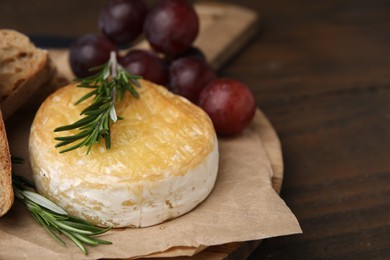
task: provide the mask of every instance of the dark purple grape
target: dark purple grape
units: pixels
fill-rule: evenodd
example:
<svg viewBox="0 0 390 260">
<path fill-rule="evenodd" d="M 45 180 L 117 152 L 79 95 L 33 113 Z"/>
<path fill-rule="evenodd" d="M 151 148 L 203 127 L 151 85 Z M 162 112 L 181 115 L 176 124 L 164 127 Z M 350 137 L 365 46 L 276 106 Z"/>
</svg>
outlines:
<svg viewBox="0 0 390 260">
<path fill-rule="evenodd" d="M 193 47 L 191 47 L 183 52 L 182 52 L 175 56 L 175 59 L 177 59 L 185 57 L 191 57 L 199 59 L 204 61 L 208 61 L 207 60 L 205 55 L 199 48 L 191 46 Z"/>
<path fill-rule="evenodd" d="M 116 51 L 115 45 L 106 38 L 102 36 L 90 33 L 92 34 L 87 34 L 79 38 L 70 46 L 70 50 L 69 59 L 72 70 L 75 75 L 80 78 L 86 77 L 94 74 L 95 72 L 90 71 L 91 68 L 101 65 L 109 61 L 110 51 Z"/>
<path fill-rule="evenodd" d="M 199 94 L 204 87 L 211 81 L 216 78 L 215 72 L 209 64 L 204 61 L 191 57 L 185 57 L 174 61 L 171 65 L 170 70 L 170 87 L 173 92 L 182 96 L 188 99 L 194 103 L 197 103 L 198 98 Z"/>
<path fill-rule="evenodd" d="M 132 74 L 141 76 L 145 79 L 153 82 L 157 84 L 164 85 L 168 82 L 168 70 L 163 60 L 156 55 L 156 54 L 149 51 L 143 50 L 131 50 L 119 61 L 127 71 Z"/>
<path fill-rule="evenodd" d="M 103 8 L 100 14 L 98 22 L 98 26 L 101 32 L 108 38 L 112 41 L 118 44 L 129 44 L 142 34 L 143 27 L 144 21 L 147 14 L 148 9 L 144 1 L 140 0 L 108 0 L 106 4 Z"/>
<path fill-rule="evenodd" d="M 190 47 L 198 34 L 199 30 L 199 19 L 192 5 L 185 0 L 160 0 L 149 13 L 145 21 L 144 31 L 146 38 L 154 50 L 169 55 L 174 55 L 184 51 Z"/>
<path fill-rule="evenodd" d="M 249 88 L 244 84 L 236 80 L 228 79 L 217 79 L 209 83 L 201 92 L 199 98 L 199 106 L 203 108 L 211 118 L 218 135 L 229 136 L 239 134 L 247 127 L 254 117 L 256 109 L 256 105 L 254 97 Z"/>
</svg>

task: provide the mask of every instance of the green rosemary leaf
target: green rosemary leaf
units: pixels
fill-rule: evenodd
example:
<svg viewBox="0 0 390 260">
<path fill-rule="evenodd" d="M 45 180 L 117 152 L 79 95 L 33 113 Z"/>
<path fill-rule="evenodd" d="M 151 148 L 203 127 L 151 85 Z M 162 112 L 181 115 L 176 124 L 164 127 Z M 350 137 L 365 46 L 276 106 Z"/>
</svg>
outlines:
<svg viewBox="0 0 390 260">
<path fill-rule="evenodd" d="M 63 246 L 66 246 L 66 243 L 58 236 L 50 229 L 50 227 L 43 225 L 42 225 L 49 234 Z"/>
<path fill-rule="evenodd" d="M 117 99 L 120 101 L 122 101 L 124 95 L 124 91 L 122 90 L 122 85 L 118 84 L 120 85 L 118 85 L 121 89 L 118 89 L 117 94 Z"/>
<path fill-rule="evenodd" d="M 91 235 L 94 233 L 88 230 L 84 230 L 76 228 L 75 227 L 64 224 L 62 221 L 56 221 L 55 223 L 59 226 L 57 227 L 63 228 L 61 229 L 66 230 L 73 233 L 77 233 L 82 234 Z"/>
<path fill-rule="evenodd" d="M 85 95 L 75 102 L 75 105 L 77 105 L 84 101 L 85 100 L 97 94 L 99 92 L 96 90 L 94 90 L 90 92 Z"/>
<path fill-rule="evenodd" d="M 138 86 L 136 87 L 141 88 L 141 86 L 139 82 L 137 80 L 141 78 L 139 77 L 132 77 L 134 78 L 130 78 L 130 80 L 132 84 L 133 85 Z"/>
<path fill-rule="evenodd" d="M 59 226 L 57 224 L 57 220 L 56 215 L 54 215 L 50 212 L 42 210 L 42 207 L 41 209 L 37 211 L 43 218 L 48 221 L 50 226 L 55 228 L 58 229 L 59 229 Z"/>
<path fill-rule="evenodd" d="M 89 111 L 96 110 L 100 109 L 104 111 L 104 104 L 101 100 L 100 102 L 95 102 L 88 106 L 83 110 L 80 113 L 80 115 L 84 115 L 85 113 Z"/>
<path fill-rule="evenodd" d="M 61 232 L 65 235 L 76 244 L 85 255 L 89 254 L 88 253 L 87 249 L 86 248 L 81 242 L 81 241 L 76 238 L 73 234 L 65 230 L 64 230 Z"/>
<path fill-rule="evenodd" d="M 87 146 L 87 150 L 86 154 L 88 155 L 90 152 L 94 143 L 92 142 L 90 142 L 90 143 L 85 146 Z"/>
<path fill-rule="evenodd" d="M 97 115 L 102 114 L 105 110 L 104 108 L 100 108 L 98 109 L 92 110 L 88 110 L 83 113 L 85 115 Z"/>
<path fill-rule="evenodd" d="M 99 71 L 103 69 L 104 65 L 97 65 L 99 66 L 95 66 L 89 69 L 89 71 Z M 90 78 L 93 78 L 93 76 L 90 76 Z"/>
<path fill-rule="evenodd" d="M 68 142 L 69 143 L 76 141 L 86 136 L 91 132 L 87 130 L 85 130 L 75 135 L 71 136 L 60 137 L 56 137 L 55 140 Z M 55 146 L 58 147 L 60 146 Z"/>
<path fill-rule="evenodd" d="M 88 123 L 81 127 L 79 127 L 79 130 L 89 129 L 90 130 L 90 134 L 92 134 L 93 131 L 96 126 L 102 119 L 103 116 L 104 118 L 104 114 L 99 114 L 94 120 Z"/>
<path fill-rule="evenodd" d="M 66 140 L 59 143 L 54 146 L 57 148 L 64 146 L 65 146 L 81 139 L 76 139 L 78 140 Z M 62 138 L 67 138 L 65 137 L 64 137 Z"/>
<path fill-rule="evenodd" d="M 106 116 L 104 121 L 103 122 L 103 129 L 108 130 L 105 132 L 109 132 L 110 128 L 110 124 L 109 117 Z"/>
<path fill-rule="evenodd" d="M 101 234 L 106 232 L 111 229 L 110 228 L 106 229 L 101 229 L 103 228 L 96 227 L 90 224 L 86 224 L 74 222 L 69 220 L 63 220 L 62 223 L 66 225 L 77 229 L 84 230 L 92 232 L 91 234 L 94 235 Z"/>
<path fill-rule="evenodd" d="M 83 219 L 73 216 L 68 216 L 68 221 L 70 221 L 74 223 L 78 223 L 83 224 L 88 226 L 88 225 L 92 227 L 97 227 L 95 228 L 102 229 L 93 225 L 87 221 Z"/>
<path fill-rule="evenodd" d="M 97 246 L 99 243 L 96 241 L 88 237 L 84 236 L 81 234 L 76 233 L 72 233 L 75 237 L 76 238 L 80 241 L 91 246 Z"/>
<path fill-rule="evenodd" d="M 64 215 L 68 215 L 67 212 L 57 205 L 51 201 L 40 195 L 34 192 L 28 191 L 27 190 L 22 192 L 24 196 L 33 202 L 37 203 L 39 205 L 56 213 Z"/>
<path fill-rule="evenodd" d="M 139 98 L 139 94 L 138 93 L 134 88 L 129 85 L 126 85 L 126 88 L 134 97 Z"/>
<path fill-rule="evenodd" d="M 51 226 L 50 225 L 46 220 L 41 217 L 39 213 L 36 213 L 38 212 L 34 210 L 30 207 L 27 208 L 31 211 L 30 212 L 34 218 L 38 223 L 39 224 L 45 227 Z"/>
<path fill-rule="evenodd" d="M 97 231 L 97 230 L 93 232 L 93 236 L 94 236 L 98 235 L 103 234 L 111 230 L 113 228 L 109 227 L 108 228 L 102 229 L 99 231 Z"/>
<path fill-rule="evenodd" d="M 109 66 L 104 66 L 102 70 L 101 75 L 103 80 L 107 80 L 111 75 L 111 69 L 114 70 L 116 69 L 112 67 L 109 61 Z M 114 62 L 112 61 L 113 57 L 115 60 L 115 64 L 116 62 L 116 54 L 113 52 L 111 52 L 110 55 L 110 61 Z"/>
<path fill-rule="evenodd" d="M 105 146 L 108 151 L 111 147 L 111 137 L 108 133 L 106 136 L 105 134 Z"/>
<path fill-rule="evenodd" d="M 128 74 L 127 73 L 123 71 L 123 72 L 120 73 L 119 78 L 123 81 L 127 83 L 129 82 Z"/>
<path fill-rule="evenodd" d="M 29 211 L 33 212 L 38 213 L 40 214 L 42 211 L 40 206 L 34 202 L 30 200 L 26 199 L 24 198 L 26 197 L 22 197 L 25 199 L 25 203 L 27 207 L 29 210 Z"/>
<path fill-rule="evenodd" d="M 72 146 L 66 148 L 62 150 L 60 150 L 60 153 L 63 153 L 71 151 L 79 148 L 85 146 L 85 142 L 83 141 L 81 142 L 76 144 Z M 57 146 L 56 147 L 57 149 Z"/>
<path fill-rule="evenodd" d="M 109 245 L 113 243 L 110 241 L 108 241 L 94 237 L 92 237 L 90 238 L 96 241 L 100 244 L 104 244 Z"/>
<path fill-rule="evenodd" d="M 65 126 L 59 127 L 53 130 L 55 131 L 53 132 L 57 132 L 70 130 L 78 128 L 95 120 L 96 119 L 92 116 L 88 116 L 79 120 L 72 124 Z"/>
<path fill-rule="evenodd" d="M 90 85 L 90 83 L 83 84 L 81 83 L 76 86 L 80 88 L 97 89 L 96 88 L 96 86 L 92 85 Z"/>
</svg>

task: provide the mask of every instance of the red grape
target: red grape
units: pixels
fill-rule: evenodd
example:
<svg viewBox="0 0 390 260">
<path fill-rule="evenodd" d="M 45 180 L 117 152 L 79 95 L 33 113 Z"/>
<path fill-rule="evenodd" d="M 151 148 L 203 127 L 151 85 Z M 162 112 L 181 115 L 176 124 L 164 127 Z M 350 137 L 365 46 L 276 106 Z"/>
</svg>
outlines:
<svg viewBox="0 0 390 260">
<path fill-rule="evenodd" d="M 190 47 L 198 34 L 199 28 L 199 19 L 192 5 L 185 0 L 160 0 L 149 13 L 145 21 L 144 31 L 146 38 L 154 50 L 170 55 L 174 55 L 184 51 Z"/>
<path fill-rule="evenodd" d="M 247 127 L 255 115 L 256 105 L 253 95 L 247 86 L 240 82 L 232 79 L 218 79 L 209 83 L 201 92 L 199 98 L 199 104 L 208 114 L 212 120 L 217 133 L 222 136 L 227 136 L 239 134 Z"/>
<path fill-rule="evenodd" d="M 171 65 L 170 70 L 170 87 L 173 92 L 182 96 L 188 99 L 194 103 L 197 102 L 200 91 L 211 81 L 217 77 L 213 69 L 209 64 L 204 61 L 191 57 L 185 57 L 174 61 Z"/>
<path fill-rule="evenodd" d="M 205 61 L 207 61 L 205 54 L 198 48 L 196 47 L 191 47 L 189 48 L 183 52 L 179 53 L 176 57 L 175 55 L 175 59 L 177 59 L 185 57 L 192 57 Z"/>
<path fill-rule="evenodd" d="M 102 36 L 90 33 L 92 34 L 87 34 L 77 39 L 70 47 L 69 61 L 74 74 L 80 78 L 86 77 L 94 74 L 95 72 L 90 71 L 89 69 L 103 64 L 109 61 L 110 51 L 116 51 L 115 45 L 106 38 Z"/>
<path fill-rule="evenodd" d="M 108 0 L 108 1 L 101 11 L 98 22 L 99 29 L 105 36 L 114 42 L 118 44 L 129 44 L 139 36 L 142 32 L 144 21 L 147 14 L 148 9 L 144 1 L 140 0 Z"/>
<path fill-rule="evenodd" d="M 155 54 L 149 51 L 143 50 L 131 50 L 119 61 L 127 71 L 132 74 L 141 76 L 145 79 L 161 85 L 165 85 L 168 80 L 168 70 L 163 60 L 161 59 Z"/>
</svg>

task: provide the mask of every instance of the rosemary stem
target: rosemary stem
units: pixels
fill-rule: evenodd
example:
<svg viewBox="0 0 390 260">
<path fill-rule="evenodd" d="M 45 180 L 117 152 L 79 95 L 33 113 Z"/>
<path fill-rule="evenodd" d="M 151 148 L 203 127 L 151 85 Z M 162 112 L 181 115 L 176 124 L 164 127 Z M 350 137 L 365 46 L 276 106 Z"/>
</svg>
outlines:
<svg viewBox="0 0 390 260">
<path fill-rule="evenodd" d="M 96 246 L 100 244 L 111 244 L 111 242 L 96 238 L 95 236 L 101 234 L 106 233 L 110 228 L 106 229 L 97 227 L 87 222 L 82 222 L 73 217 L 69 216 L 66 211 L 51 201 L 40 195 L 32 190 L 28 190 L 28 187 L 24 184 L 24 180 L 22 177 L 12 174 L 13 182 L 13 187 L 15 194 L 25 205 L 35 220 L 56 240 L 63 246 L 65 246 L 65 242 L 60 238 L 59 234 L 64 234 L 79 247 L 84 254 L 87 254 L 87 250 L 84 244 L 89 245 Z"/>
<path fill-rule="evenodd" d="M 111 75 L 113 79 L 117 77 L 118 64 L 116 56 L 116 53 L 113 51 L 111 51 L 110 54 L 109 65 L 110 63 L 109 67 L 110 66 Z"/>
</svg>

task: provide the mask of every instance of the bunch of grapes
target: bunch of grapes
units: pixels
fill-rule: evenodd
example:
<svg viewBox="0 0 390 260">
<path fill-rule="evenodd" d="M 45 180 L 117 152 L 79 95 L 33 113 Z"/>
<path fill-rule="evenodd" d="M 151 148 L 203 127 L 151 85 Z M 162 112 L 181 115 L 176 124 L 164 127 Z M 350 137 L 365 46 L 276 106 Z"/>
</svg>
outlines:
<svg viewBox="0 0 390 260">
<path fill-rule="evenodd" d="M 227 136 L 241 133 L 248 125 L 254 116 L 256 106 L 254 98 L 248 87 L 238 81 L 230 79 L 218 79 L 214 70 L 207 61 L 201 50 L 192 45 L 199 32 L 199 19 L 192 5 L 186 0 L 160 0 L 149 10 L 144 0 L 108 0 L 99 15 L 98 24 L 101 35 L 95 34 L 87 34 L 77 39 L 70 47 L 70 65 L 75 75 L 80 78 L 91 76 L 90 68 L 95 67 L 107 62 L 111 51 L 115 51 L 121 64 L 129 73 L 141 76 L 145 79 L 164 86 L 173 92 L 184 97 L 203 108 L 209 115 L 212 120 L 218 134 Z M 118 54 L 119 49 L 130 46 L 143 34 L 152 50 L 131 49 L 122 55 Z"/>
</svg>

